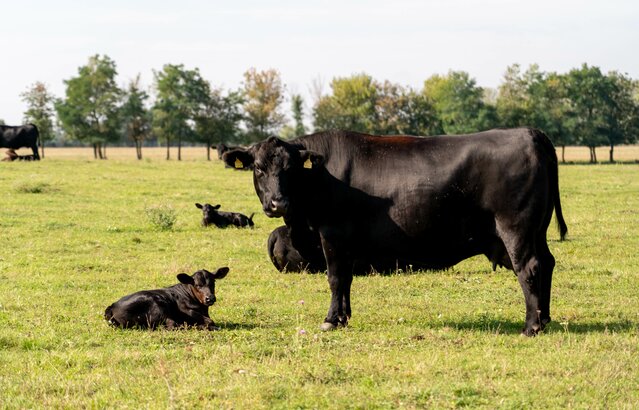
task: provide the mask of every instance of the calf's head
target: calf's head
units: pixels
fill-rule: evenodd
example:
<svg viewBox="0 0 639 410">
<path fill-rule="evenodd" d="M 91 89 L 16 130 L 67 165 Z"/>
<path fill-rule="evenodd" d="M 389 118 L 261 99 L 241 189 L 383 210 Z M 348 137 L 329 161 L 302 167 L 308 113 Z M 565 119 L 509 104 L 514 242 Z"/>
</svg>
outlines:
<svg viewBox="0 0 639 410">
<path fill-rule="evenodd" d="M 217 213 L 217 210 L 222 206 L 219 204 L 213 206 L 209 204 L 205 204 L 203 205 L 199 203 L 194 203 L 197 208 L 202 210 L 203 214 L 203 222 L 206 223 L 211 221 L 213 216 Z"/>
<path fill-rule="evenodd" d="M 199 270 L 192 275 L 181 273 L 177 275 L 177 279 L 183 284 L 190 286 L 193 293 L 200 303 L 206 306 L 210 306 L 214 304 L 216 300 L 215 293 L 215 280 L 222 279 L 229 273 L 229 267 L 220 267 L 214 274 L 206 270 Z"/>
<path fill-rule="evenodd" d="M 263 208 L 264 213 L 270 217 L 285 217 L 294 211 L 296 202 L 295 193 L 299 193 L 301 188 L 310 181 L 311 177 L 323 163 L 323 158 L 319 154 L 296 145 L 288 143 L 275 137 L 271 137 L 266 140 L 255 144 L 247 149 L 237 149 L 224 153 L 223 159 L 227 165 L 236 169 L 251 168 L 253 172 L 254 186 Z"/>
</svg>

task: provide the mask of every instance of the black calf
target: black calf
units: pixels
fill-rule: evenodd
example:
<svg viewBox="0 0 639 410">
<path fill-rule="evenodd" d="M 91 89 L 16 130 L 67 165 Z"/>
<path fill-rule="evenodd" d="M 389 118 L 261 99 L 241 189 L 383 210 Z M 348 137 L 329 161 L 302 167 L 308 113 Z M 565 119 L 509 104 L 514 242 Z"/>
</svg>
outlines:
<svg viewBox="0 0 639 410">
<path fill-rule="evenodd" d="M 196 326 L 200 329 L 219 330 L 209 316 L 208 308 L 215 303 L 215 281 L 224 278 L 229 271 L 229 267 L 221 267 L 213 274 L 206 270 L 200 270 L 191 275 L 180 273 L 177 277 L 181 283 L 163 289 L 140 291 L 124 297 L 105 309 L 105 319 L 111 324 L 118 327 L 127 328 L 137 327 L 155 329 L 159 326 L 164 325 L 170 330 L 183 325 L 190 326 Z"/>
<path fill-rule="evenodd" d="M 196 202 L 195 206 L 203 211 L 202 226 L 208 226 L 212 224 L 220 228 L 224 228 L 230 225 L 233 225 L 239 227 L 253 227 L 254 225 L 252 219 L 255 213 L 252 213 L 250 217 L 248 217 L 240 213 L 219 211 L 217 210 L 222 206 L 218 204 L 214 206 L 207 204 L 202 205 Z"/>
</svg>

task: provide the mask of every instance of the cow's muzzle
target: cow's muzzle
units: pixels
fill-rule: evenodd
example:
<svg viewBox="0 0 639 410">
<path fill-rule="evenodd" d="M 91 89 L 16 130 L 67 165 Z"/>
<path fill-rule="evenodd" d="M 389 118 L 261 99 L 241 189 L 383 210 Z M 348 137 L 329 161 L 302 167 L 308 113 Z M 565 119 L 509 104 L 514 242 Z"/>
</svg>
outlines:
<svg viewBox="0 0 639 410">
<path fill-rule="evenodd" d="M 264 209 L 266 215 L 270 217 L 280 217 L 285 216 L 288 210 L 289 206 L 289 202 L 286 200 L 271 200 Z"/>
<path fill-rule="evenodd" d="M 216 301 L 216 300 L 215 296 L 208 296 L 206 297 L 205 297 L 204 301 L 207 306 L 209 306 L 213 305 Z"/>
</svg>

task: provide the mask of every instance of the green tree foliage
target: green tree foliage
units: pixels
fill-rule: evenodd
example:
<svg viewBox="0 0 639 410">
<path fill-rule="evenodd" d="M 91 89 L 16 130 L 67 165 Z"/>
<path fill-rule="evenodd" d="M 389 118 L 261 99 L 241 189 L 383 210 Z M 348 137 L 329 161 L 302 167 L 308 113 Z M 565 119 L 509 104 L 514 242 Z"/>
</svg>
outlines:
<svg viewBox="0 0 639 410">
<path fill-rule="evenodd" d="M 243 85 L 244 97 L 244 107 L 245 123 L 247 130 L 246 137 L 248 142 L 258 141 L 277 134 L 280 127 L 285 124 L 285 117 L 281 112 L 281 106 L 284 100 L 284 86 L 281 80 L 280 73 L 276 70 L 272 69 L 261 71 L 252 68 L 244 73 L 244 81 Z"/>
<path fill-rule="evenodd" d="M 221 88 L 217 88 L 209 91 L 201 105 L 195 117 L 195 139 L 196 141 L 205 143 L 207 150 L 207 159 L 210 160 L 210 149 L 213 144 L 220 143 L 225 143 L 238 141 L 240 134 L 240 123 L 243 118 L 241 111 L 241 107 L 243 100 L 240 92 L 228 92 L 225 96 Z"/>
<path fill-rule="evenodd" d="M 566 96 L 563 76 L 552 73 L 542 73 L 537 65 L 531 65 L 526 72 L 521 73 L 520 66 L 516 64 L 507 68 L 504 78 L 499 88 L 499 92 L 496 103 L 496 109 L 499 125 L 505 127 L 530 126 L 544 130 L 554 143 L 562 147 L 562 161 L 564 161 L 563 153 L 566 145 L 573 142 L 573 137 L 570 130 L 572 118 L 570 110 L 570 103 Z"/>
<path fill-rule="evenodd" d="M 107 56 L 95 55 L 89 58 L 88 64 L 79 68 L 78 76 L 64 81 L 66 85 L 66 99 L 58 100 L 55 105 L 62 128 L 69 137 L 79 141 L 91 143 L 94 148 L 94 157 L 106 160 L 106 143 L 120 140 L 120 104 L 122 93 L 115 80 L 117 73 L 115 62 Z"/>
<path fill-rule="evenodd" d="M 136 155 L 138 160 L 142 160 L 142 145 L 145 139 L 149 137 L 151 132 L 151 113 L 146 104 L 149 97 L 147 93 L 141 88 L 139 75 L 129 83 L 122 109 L 122 116 L 125 128 L 125 134 L 135 143 L 136 149 Z"/>
<path fill-rule="evenodd" d="M 620 144 L 636 142 L 639 131 L 639 102 L 635 97 L 639 84 L 623 74 L 613 71 L 608 74 L 609 87 L 610 93 L 609 104 L 604 111 L 605 133 L 610 148 L 609 155 L 610 162 L 614 162 L 614 146 Z"/>
<path fill-rule="evenodd" d="M 611 98 L 610 82 L 605 77 L 598 67 L 590 67 L 584 63 L 581 68 L 571 70 L 565 77 L 566 95 L 571 102 L 571 112 L 573 116 L 572 131 L 577 143 L 588 147 L 590 151 L 590 162 L 597 162 L 595 147 L 607 144 L 605 132 L 606 122 L 605 112 L 608 105 L 612 103 Z"/>
<path fill-rule="evenodd" d="M 381 84 L 377 84 L 378 91 L 375 107 L 376 113 L 374 133 L 382 135 L 400 134 L 415 135 L 435 135 L 443 132 L 432 103 L 428 97 L 409 88 L 405 88 L 399 85 L 386 81 Z"/>
<path fill-rule="evenodd" d="M 306 128 L 303 121 L 304 113 L 304 102 L 302 96 L 298 94 L 294 94 L 291 99 L 291 107 L 294 123 L 294 133 L 296 137 L 298 137 L 306 134 Z"/>
<path fill-rule="evenodd" d="M 450 71 L 446 76 L 434 75 L 425 81 L 423 93 L 433 102 L 438 117 L 441 122 L 443 131 L 447 134 L 460 134 L 478 131 L 494 127 L 496 123 L 496 113 L 494 107 L 484 103 L 483 98 L 484 90 L 477 86 L 475 80 L 471 78 L 468 73 L 459 71 Z"/>
<path fill-rule="evenodd" d="M 182 141 L 189 141 L 195 138 L 193 123 L 200 110 L 201 105 L 207 100 L 210 89 L 208 84 L 201 76 L 198 69 L 188 70 L 182 65 L 166 64 L 160 72 L 154 72 L 155 82 L 155 87 L 157 91 L 157 99 L 153 109 L 153 129 L 157 136 L 166 142 L 167 148 L 166 160 L 170 159 L 170 144 L 173 139 L 178 141 L 178 160 L 181 160 L 181 149 Z"/>
<path fill-rule="evenodd" d="M 46 85 L 41 82 L 36 82 L 25 92 L 21 94 L 23 101 L 27 103 L 28 108 L 24 115 L 25 122 L 32 123 L 37 126 L 39 133 L 39 141 L 41 153 L 41 157 L 45 158 L 44 145 L 45 141 L 52 141 L 55 135 L 54 130 L 53 119 L 55 115 L 55 110 L 54 106 L 55 98 L 49 91 Z"/>
<path fill-rule="evenodd" d="M 314 107 L 314 125 L 316 129 L 342 129 L 366 133 L 373 133 L 376 127 L 376 105 L 378 88 L 371 76 L 363 73 L 348 77 L 334 78 L 331 83 L 332 94 L 319 98 Z"/>
</svg>

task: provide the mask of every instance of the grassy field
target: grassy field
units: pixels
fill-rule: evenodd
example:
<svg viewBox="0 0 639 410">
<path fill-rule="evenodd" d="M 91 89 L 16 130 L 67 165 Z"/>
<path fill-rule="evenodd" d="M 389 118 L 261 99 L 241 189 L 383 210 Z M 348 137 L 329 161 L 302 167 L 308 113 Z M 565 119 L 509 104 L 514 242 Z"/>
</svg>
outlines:
<svg viewBox="0 0 639 410">
<path fill-rule="evenodd" d="M 0 408 L 443 408 L 466 407 L 509 408 L 639 408 L 639 167 L 635 165 L 570 165 L 559 167 L 563 210 L 569 227 L 568 241 L 559 242 L 554 223 L 550 231 L 550 248 L 558 261 L 553 282 L 552 323 L 539 338 L 519 337 L 524 318 L 523 296 L 514 274 L 501 268 L 494 272 L 485 257 L 472 258 L 449 270 L 356 277 L 353 284 L 353 316 L 349 328 L 324 334 L 317 329 L 328 309 L 329 289 L 324 275 L 277 273 L 265 253 L 266 236 L 282 222 L 263 216 L 248 173 L 224 169 L 219 161 L 204 162 L 204 148 L 185 154 L 188 161 L 165 161 L 145 150 L 149 159 L 137 161 L 117 155 L 118 149 L 109 149 L 110 161 L 90 161 L 90 151 L 47 150 L 47 160 L 36 163 L 0 163 L 0 385 Z M 232 272 L 216 286 L 218 300 L 210 315 L 222 328 L 219 332 L 114 330 L 102 319 L 105 307 L 127 293 L 175 284 L 176 273 L 229 266 Z M 196 202 L 222 203 L 223 209 L 256 214 L 254 230 L 202 228 Z M 158 231 L 148 223 L 144 208 L 157 205 L 172 205 L 178 220 L 172 231 Z"/>
</svg>

